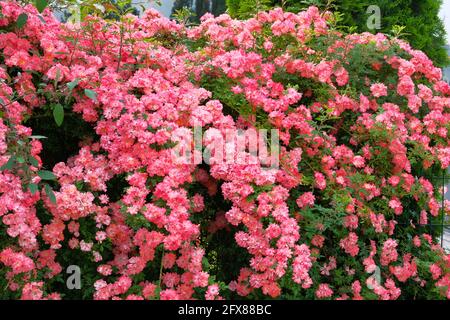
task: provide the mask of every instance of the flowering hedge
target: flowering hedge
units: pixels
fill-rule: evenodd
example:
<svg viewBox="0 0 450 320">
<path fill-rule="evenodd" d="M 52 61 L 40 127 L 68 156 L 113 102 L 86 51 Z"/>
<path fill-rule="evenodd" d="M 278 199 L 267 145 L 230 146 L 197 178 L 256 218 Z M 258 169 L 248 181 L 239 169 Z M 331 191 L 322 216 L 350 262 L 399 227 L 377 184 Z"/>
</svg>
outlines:
<svg viewBox="0 0 450 320">
<path fill-rule="evenodd" d="M 346 299 L 450 298 L 450 258 L 427 232 L 435 220 L 450 210 L 431 179 L 450 165 L 450 89 L 430 60 L 403 41 L 380 34 L 342 34 L 333 29 L 330 13 L 320 13 L 314 6 L 296 15 L 276 9 L 245 21 L 232 20 L 228 15 L 203 17 L 199 26 L 188 28 L 149 10 L 140 18 L 128 14 L 117 21 L 108 21 L 89 15 L 80 26 L 56 21 L 47 8 L 40 14 L 31 4 L 23 7 L 14 2 L 1 2 L 0 29 L 0 266 L 1 298 L 35 299 L 84 298 L 105 299 L 219 299 L 223 298 Z M 270 168 L 248 151 L 249 163 L 179 163 L 173 156 L 173 149 L 181 144 L 172 135 L 189 136 L 196 126 L 213 130 L 217 138 L 229 130 L 251 128 L 278 129 L 281 143 L 279 168 Z M 45 138 L 53 117 L 62 132 L 80 136 L 74 154 L 50 168 L 45 162 Z M 82 290 L 71 290 L 66 287 L 67 267 L 75 264 L 81 268 Z M 237 139 L 226 142 L 227 150 L 238 150 Z M 68 127 L 70 116 L 77 120 L 78 127 Z"/>
</svg>

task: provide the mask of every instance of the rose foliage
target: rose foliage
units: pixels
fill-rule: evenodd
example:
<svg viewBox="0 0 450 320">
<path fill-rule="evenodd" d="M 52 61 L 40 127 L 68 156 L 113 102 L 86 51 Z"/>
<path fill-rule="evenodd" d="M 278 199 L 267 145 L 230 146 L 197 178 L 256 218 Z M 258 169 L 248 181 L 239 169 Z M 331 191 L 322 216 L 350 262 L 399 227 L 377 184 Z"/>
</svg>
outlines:
<svg viewBox="0 0 450 320">
<path fill-rule="evenodd" d="M 277 9 L 240 22 L 227 16 L 204 15 L 199 26 L 187 27 L 149 10 L 140 18 L 128 14 L 113 22 L 89 15 L 80 25 L 58 22 L 47 8 L 40 15 L 35 7 L 2 0 L 0 20 L 0 279 L 2 298 L 43 299 L 77 298 L 96 299 L 226 299 L 238 298 L 327 299 L 427 299 L 450 298 L 450 258 L 437 243 L 429 228 L 449 210 L 449 204 L 440 198 L 440 183 L 432 179 L 450 165 L 450 88 L 425 54 L 399 39 L 366 33 L 345 35 L 335 30 L 329 15 L 313 7 L 296 15 Z M 173 149 L 186 142 L 171 137 L 189 137 L 197 125 L 212 132 L 200 141 L 203 148 L 214 139 L 223 139 L 227 130 L 252 128 L 279 129 L 279 167 L 268 167 L 261 158 L 246 152 L 247 162 L 180 163 L 173 156 Z M 70 117 L 89 130 L 81 135 L 72 155 L 51 167 L 44 162 L 46 126 L 54 121 L 65 131 Z M 69 265 L 81 267 L 81 290 L 69 290 L 66 285 Z M 226 150 L 237 151 L 238 139 L 226 140 Z"/>
</svg>

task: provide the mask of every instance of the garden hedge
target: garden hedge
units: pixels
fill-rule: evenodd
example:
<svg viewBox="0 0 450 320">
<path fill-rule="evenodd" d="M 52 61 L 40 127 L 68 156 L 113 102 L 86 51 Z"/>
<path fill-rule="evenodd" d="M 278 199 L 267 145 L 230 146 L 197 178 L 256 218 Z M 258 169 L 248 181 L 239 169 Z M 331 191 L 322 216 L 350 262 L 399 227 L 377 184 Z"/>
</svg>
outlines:
<svg viewBox="0 0 450 320">
<path fill-rule="evenodd" d="M 450 258 L 429 232 L 431 226 L 449 211 L 449 203 L 441 199 L 441 186 L 432 179 L 450 165 L 450 86 L 442 80 L 441 70 L 424 54 L 403 41 L 380 34 L 341 34 L 329 20 L 330 14 L 313 7 L 296 14 L 276 9 L 242 21 L 205 14 L 198 26 L 190 27 L 162 17 L 152 9 L 140 17 L 126 15 L 115 21 L 89 15 L 79 24 L 57 22 L 50 10 L 3 0 L 0 5 L 0 297 L 6 299 L 264 299 L 450 299 Z M 251 152 L 245 152 L 246 163 L 216 161 L 216 152 L 206 161 L 178 162 L 173 150 L 193 144 L 189 137 L 197 128 L 212 133 L 197 144 L 193 156 L 205 150 L 214 139 L 223 140 L 226 132 L 249 128 L 275 130 L 279 137 L 279 166 L 271 166 Z M 81 289 L 69 287 L 72 268 L 80 268 Z M 240 144 L 238 139 L 227 139 L 225 149 L 235 156 Z"/>
</svg>

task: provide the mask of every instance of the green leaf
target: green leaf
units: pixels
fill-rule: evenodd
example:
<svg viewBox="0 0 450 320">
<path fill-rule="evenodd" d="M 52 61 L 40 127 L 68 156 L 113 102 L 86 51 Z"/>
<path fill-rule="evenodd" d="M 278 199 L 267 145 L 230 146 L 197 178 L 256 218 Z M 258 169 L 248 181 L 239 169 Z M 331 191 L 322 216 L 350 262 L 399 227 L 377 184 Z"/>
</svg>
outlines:
<svg viewBox="0 0 450 320">
<path fill-rule="evenodd" d="M 31 184 L 28 184 L 28 188 L 31 193 L 34 194 L 38 191 L 38 185 L 33 183 L 29 183 Z"/>
<path fill-rule="evenodd" d="M 55 104 L 53 108 L 53 113 L 54 119 L 57 125 L 57 126 L 61 126 L 62 122 L 63 124 L 64 116 L 64 109 L 62 105 L 60 104 Z"/>
<path fill-rule="evenodd" d="M 42 13 L 47 6 L 47 1 L 45 0 L 35 0 L 35 6 L 39 12 L 40 13 Z"/>
<path fill-rule="evenodd" d="M 26 13 L 23 13 L 19 15 L 16 21 L 16 27 L 19 29 L 21 29 L 26 23 L 28 19 L 28 17 Z"/>
<path fill-rule="evenodd" d="M 45 170 L 41 170 L 39 171 L 38 172 L 38 176 L 42 178 L 40 179 L 47 180 L 52 180 L 56 179 L 56 177 L 51 171 Z"/>
<path fill-rule="evenodd" d="M 37 8 L 40 14 L 47 6 L 47 0 L 36 0 L 35 2 L 36 10 Z"/>
<path fill-rule="evenodd" d="M 205 257 L 203 257 L 202 260 L 202 264 L 205 270 L 209 270 L 208 269 L 210 266 L 208 259 Z"/>
<path fill-rule="evenodd" d="M 35 167 L 38 167 L 39 165 L 39 163 L 37 159 L 33 157 L 30 157 L 29 160 L 30 164 Z"/>
<path fill-rule="evenodd" d="M 78 84 L 79 83 L 79 79 L 76 79 L 71 82 L 67 83 L 67 88 L 68 86 L 69 90 L 73 90 Z"/>
<path fill-rule="evenodd" d="M 97 101 L 97 95 L 95 91 L 89 89 L 85 89 L 84 91 L 86 96 L 95 101 Z"/>
<path fill-rule="evenodd" d="M 22 156 L 18 156 L 17 158 L 17 162 L 21 164 L 22 164 L 26 161 L 25 160 Z"/>
<path fill-rule="evenodd" d="M 16 160 L 15 156 L 11 156 L 7 162 L 7 163 L 3 165 L 0 169 L 0 170 L 4 171 L 2 170 L 11 170 L 13 167 L 16 161 Z"/>
<path fill-rule="evenodd" d="M 56 204 L 56 198 L 54 193 L 50 186 L 47 184 L 44 185 L 45 191 L 46 193 L 52 203 Z"/>
</svg>

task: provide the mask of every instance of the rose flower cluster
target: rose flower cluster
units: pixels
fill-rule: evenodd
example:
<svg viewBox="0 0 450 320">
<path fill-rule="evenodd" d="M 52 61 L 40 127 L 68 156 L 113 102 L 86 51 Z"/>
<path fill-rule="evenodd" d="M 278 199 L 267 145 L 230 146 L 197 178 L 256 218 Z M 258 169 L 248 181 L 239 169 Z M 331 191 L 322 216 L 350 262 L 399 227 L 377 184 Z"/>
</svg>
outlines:
<svg viewBox="0 0 450 320">
<path fill-rule="evenodd" d="M 16 299 L 253 299 L 264 298 L 297 299 L 450 299 L 450 257 L 437 242 L 433 224 L 449 212 L 450 204 L 442 198 L 442 182 L 435 180 L 450 164 L 450 87 L 427 56 L 399 39 L 380 34 L 344 34 L 334 27 L 331 12 L 320 12 L 315 6 L 296 14 L 277 9 L 259 14 L 247 20 L 233 20 L 226 14 L 216 17 L 206 13 L 198 26 L 189 27 L 163 17 L 151 9 L 140 17 L 125 15 L 114 21 L 88 15 L 80 24 L 58 22 L 48 8 L 41 13 L 31 5 L 23 6 L 13 1 L 0 2 L 0 254 L 0 297 Z M 246 151 L 246 161 L 178 162 L 172 151 L 181 143 L 172 136 L 190 136 L 197 126 L 215 133 L 200 140 L 200 150 L 215 138 L 224 138 L 227 131 L 243 129 L 276 129 L 279 136 L 279 166 L 268 166 L 264 159 Z M 78 131 L 68 127 L 68 117 L 76 118 L 80 126 L 89 126 L 91 134 L 80 138 L 73 154 L 55 165 L 46 163 L 46 127 L 55 120 L 61 130 Z M 81 290 L 67 288 L 68 266 L 80 266 Z M 240 148 L 238 139 L 224 139 L 226 151 L 233 154 Z"/>
</svg>

